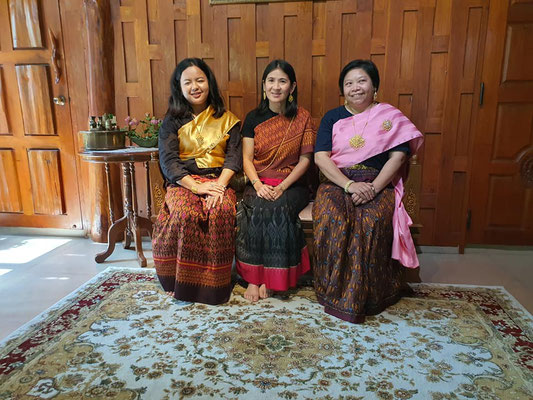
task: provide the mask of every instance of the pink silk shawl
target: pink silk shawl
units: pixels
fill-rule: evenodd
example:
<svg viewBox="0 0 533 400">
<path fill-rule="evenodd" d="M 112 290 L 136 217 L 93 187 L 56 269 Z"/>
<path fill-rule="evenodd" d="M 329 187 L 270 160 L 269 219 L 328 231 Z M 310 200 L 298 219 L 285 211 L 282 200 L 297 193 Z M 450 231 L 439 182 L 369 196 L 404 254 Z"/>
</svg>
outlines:
<svg viewBox="0 0 533 400">
<path fill-rule="evenodd" d="M 331 159 L 340 168 L 350 167 L 403 143 L 409 142 L 411 156 L 415 154 L 423 143 L 423 135 L 401 111 L 387 103 L 379 103 L 359 114 L 339 120 L 333 125 L 332 134 L 332 146 Z M 409 228 L 413 224 L 404 206 L 402 200 L 404 193 L 404 181 L 407 177 L 408 165 L 406 161 L 392 180 L 395 193 L 395 207 L 393 217 L 393 227 L 394 233 L 392 251 L 392 258 L 397 260 L 407 268 L 418 268 L 419 262 Z M 349 141 L 355 134 L 362 135 L 365 141 L 363 148 L 354 149 L 350 146 Z"/>
</svg>

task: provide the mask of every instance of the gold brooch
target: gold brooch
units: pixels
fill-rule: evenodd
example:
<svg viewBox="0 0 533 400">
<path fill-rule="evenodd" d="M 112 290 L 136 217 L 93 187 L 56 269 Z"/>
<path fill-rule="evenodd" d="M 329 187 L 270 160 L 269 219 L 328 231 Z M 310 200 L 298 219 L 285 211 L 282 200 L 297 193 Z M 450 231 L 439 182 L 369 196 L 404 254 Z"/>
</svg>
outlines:
<svg viewBox="0 0 533 400">
<path fill-rule="evenodd" d="M 393 126 L 391 121 L 387 119 L 388 120 L 384 120 L 382 124 L 382 128 L 387 131 L 390 131 L 392 129 L 392 125 Z"/>
<path fill-rule="evenodd" d="M 349 141 L 350 145 L 350 146 L 356 150 L 361 148 L 364 147 L 365 143 L 365 139 L 360 135 L 355 134 Z"/>
</svg>

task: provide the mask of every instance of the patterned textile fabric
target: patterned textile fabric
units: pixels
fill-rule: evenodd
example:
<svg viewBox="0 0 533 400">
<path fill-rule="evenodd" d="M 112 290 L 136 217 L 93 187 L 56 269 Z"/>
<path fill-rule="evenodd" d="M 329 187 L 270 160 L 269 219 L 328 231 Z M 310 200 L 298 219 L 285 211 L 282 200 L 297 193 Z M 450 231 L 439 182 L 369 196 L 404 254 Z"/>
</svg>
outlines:
<svg viewBox="0 0 533 400">
<path fill-rule="evenodd" d="M 356 207 L 349 195 L 345 194 L 343 189 L 330 182 L 320 184 L 313 208 L 314 232 L 314 239 L 317 263 L 314 273 L 315 288 L 318 300 L 325 308 L 325 312 L 346 321 L 356 323 L 364 322 L 365 316 L 377 314 L 396 302 L 400 297 L 403 273 L 401 265 L 391 257 L 393 234 L 392 218 L 395 204 L 394 192 L 393 188 L 385 188 L 370 202 Z M 371 181 L 379 174 L 377 169 L 356 169 L 340 168 L 349 179 L 356 181 Z"/>
<path fill-rule="evenodd" d="M 153 258 L 159 280 L 165 291 L 174 293 L 174 297 L 180 300 L 210 304 L 220 304 L 228 301 L 231 291 L 231 268 L 234 254 L 235 214 L 236 195 L 234 191 L 228 188 L 221 204 L 210 210 L 207 209 L 203 198 L 180 186 L 168 187 L 163 207 L 160 211 L 153 233 Z M 198 181 L 210 180 L 205 177 L 193 176 Z"/>
<path fill-rule="evenodd" d="M 294 185 L 287 189 L 278 200 L 272 202 L 258 197 L 254 188 L 249 185 L 245 189 L 243 200 L 238 204 L 237 219 L 236 254 L 237 268 L 240 275 L 249 283 L 260 285 L 264 283 L 268 289 L 282 291 L 296 285 L 299 276 L 308 271 L 310 267 L 308 251 L 298 214 L 308 203 L 308 191 L 306 187 L 299 185 Z"/>
<path fill-rule="evenodd" d="M 301 154 L 312 153 L 316 135 L 309 112 L 300 107 L 297 114 L 292 120 L 282 116 L 276 116 L 265 121 L 255 127 L 254 146 L 254 166 L 260 178 L 267 178 L 284 179 L 290 174 L 298 162 Z"/>
</svg>

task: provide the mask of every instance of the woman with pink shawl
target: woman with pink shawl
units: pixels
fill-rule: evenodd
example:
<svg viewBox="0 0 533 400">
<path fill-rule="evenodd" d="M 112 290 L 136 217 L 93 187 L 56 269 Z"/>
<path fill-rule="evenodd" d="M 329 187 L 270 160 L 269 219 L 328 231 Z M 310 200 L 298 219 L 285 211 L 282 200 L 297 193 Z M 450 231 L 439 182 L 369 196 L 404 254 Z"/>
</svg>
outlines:
<svg viewBox="0 0 533 400">
<path fill-rule="evenodd" d="M 357 323 L 364 322 L 365 316 L 378 314 L 400 298 L 403 281 L 403 267 L 417 268 L 418 260 L 409 229 L 411 221 L 402 203 L 404 181 L 407 174 L 407 159 L 416 153 L 423 141 L 423 136 L 402 112 L 388 104 L 375 102 L 380 80 L 377 68 L 373 62 L 368 60 L 354 60 L 347 64 L 340 73 L 339 86 L 345 98 L 345 104 L 326 113 L 319 128 L 315 148 L 315 161 L 321 171 L 322 179 L 313 208 L 314 238 L 316 253 L 316 268 L 314 272 L 315 289 L 319 301 L 325 308 L 325 312 L 348 322 Z"/>
</svg>

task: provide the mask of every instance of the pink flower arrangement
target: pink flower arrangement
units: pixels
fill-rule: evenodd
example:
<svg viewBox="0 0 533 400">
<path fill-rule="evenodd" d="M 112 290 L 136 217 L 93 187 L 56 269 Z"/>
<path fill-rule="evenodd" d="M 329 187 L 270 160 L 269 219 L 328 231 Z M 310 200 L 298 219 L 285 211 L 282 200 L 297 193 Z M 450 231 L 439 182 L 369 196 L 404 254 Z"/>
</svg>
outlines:
<svg viewBox="0 0 533 400">
<path fill-rule="evenodd" d="M 126 133 L 128 137 L 148 138 L 157 137 L 158 133 L 162 120 L 157 118 L 149 113 L 145 113 L 145 117 L 139 121 L 135 118 L 128 116 L 125 118 L 126 128 L 127 132 Z"/>
</svg>

